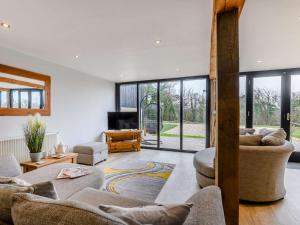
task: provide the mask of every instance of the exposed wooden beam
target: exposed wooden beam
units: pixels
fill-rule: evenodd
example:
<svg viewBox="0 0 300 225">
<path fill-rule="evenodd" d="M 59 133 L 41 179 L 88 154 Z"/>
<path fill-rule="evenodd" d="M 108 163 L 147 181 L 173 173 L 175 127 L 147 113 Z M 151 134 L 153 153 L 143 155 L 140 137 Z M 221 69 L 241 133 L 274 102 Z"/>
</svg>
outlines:
<svg viewBox="0 0 300 225">
<path fill-rule="evenodd" d="M 211 28 L 211 38 L 210 59 L 210 70 L 209 75 L 210 73 L 210 79 L 212 80 L 216 79 L 217 75 L 217 36 L 217 30 L 216 17 L 218 13 L 224 12 L 237 8 L 238 10 L 238 14 L 240 15 L 242 11 L 245 1 L 246 0 L 214 0 L 213 7 L 212 30 Z"/>
<path fill-rule="evenodd" d="M 10 83 L 13 84 L 25 86 L 34 88 L 39 89 L 44 89 L 44 86 L 42 85 L 36 84 L 29 82 L 18 80 L 13 79 L 4 77 L 0 77 L 0 82 Z"/>
<path fill-rule="evenodd" d="M 216 18 L 217 26 L 217 110 L 217 174 L 217 184 L 222 190 L 223 201 L 225 216 L 227 225 L 238 225 L 239 221 L 239 109 L 239 38 L 238 27 L 239 13 L 238 9 L 231 9 L 233 10 L 218 13 Z"/>
</svg>

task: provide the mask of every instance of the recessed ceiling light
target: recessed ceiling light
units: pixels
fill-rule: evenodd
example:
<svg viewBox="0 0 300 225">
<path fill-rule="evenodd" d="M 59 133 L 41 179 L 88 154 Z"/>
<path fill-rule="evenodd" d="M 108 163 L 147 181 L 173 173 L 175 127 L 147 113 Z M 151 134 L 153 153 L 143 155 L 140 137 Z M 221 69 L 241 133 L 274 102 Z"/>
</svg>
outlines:
<svg viewBox="0 0 300 225">
<path fill-rule="evenodd" d="M 79 57 L 79 55 L 76 55 L 75 58 L 78 59 Z"/>
<path fill-rule="evenodd" d="M 263 63 L 263 61 L 261 60 L 257 60 L 257 63 Z"/>
<path fill-rule="evenodd" d="M 181 70 L 178 68 L 176 68 L 176 72 L 179 72 Z"/>
<path fill-rule="evenodd" d="M 158 45 L 161 44 L 161 40 L 156 40 L 155 43 L 156 44 Z"/>
<path fill-rule="evenodd" d="M 10 24 L 3 22 L 0 23 L 0 24 L 2 28 L 7 29 L 11 28 L 10 27 Z"/>
</svg>

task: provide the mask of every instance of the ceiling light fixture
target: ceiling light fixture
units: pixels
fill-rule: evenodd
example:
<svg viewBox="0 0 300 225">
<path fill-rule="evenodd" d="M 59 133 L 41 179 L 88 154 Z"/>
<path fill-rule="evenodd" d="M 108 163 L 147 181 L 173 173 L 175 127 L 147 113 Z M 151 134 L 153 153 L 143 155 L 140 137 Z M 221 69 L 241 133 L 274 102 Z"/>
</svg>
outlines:
<svg viewBox="0 0 300 225">
<path fill-rule="evenodd" d="M 161 44 L 161 40 L 156 40 L 155 43 L 156 44 L 158 45 Z"/>
<path fill-rule="evenodd" d="M 257 60 L 257 63 L 263 63 L 263 61 L 261 60 Z"/>
<path fill-rule="evenodd" d="M 3 29 L 9 29 L 10 28 L 10 24 L 3 22 L 1 22 L 0 25 Z"/>
<path fill-rule="evenodd" d="M 176 68 L 176 72 L 179 72 L 181 70 L 178 68 Z"/>
<path fill-rule="evenodd" d="M 76 55 L 75 58 L 78 59 L 79 57 L 79 55 Z"/>
</svg>

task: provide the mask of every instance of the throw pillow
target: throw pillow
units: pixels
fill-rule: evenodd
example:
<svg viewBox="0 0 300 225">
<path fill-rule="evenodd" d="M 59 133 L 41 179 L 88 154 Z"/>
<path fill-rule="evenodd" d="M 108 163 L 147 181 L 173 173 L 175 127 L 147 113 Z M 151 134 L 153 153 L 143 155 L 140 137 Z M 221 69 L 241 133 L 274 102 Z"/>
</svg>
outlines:
<svg viewBox="0 0 300 225">
<path fill-rule="evenodd" d="M 239 144 L 243 146 L 259 146 L 261 142 L 262 136 L 263 135 L 240 135 L 239 138 Z"/>
<path fill-rule="evenodd" d="M 287 136 L 286 131 L 285 133 L 284 129 L 281 128 L 277 130 L 262 138 L 262 144 L 268 146 L 279 146 L 284 144 Z"/>
<path fill-rule="evenodd" d="M 0 220 L 2 220 L 8 222 L 12 222 L 11 216 L 12 198 L 15 193 L 33 193 L 33 194 L 54 199 L 58 199 L 53 183 L 49 181 L 50 182 L 44 182 L 28 186 L 28 183 L 20 179 L 6 177 L 5 179 L 3 176 L 1 181 L 4 182 L 6 178 L 7 184 L 0 184 Z M 25 186 L 19 185 L 21 184 L 26 184 Z"/>
<path fill-rule="evenodd" d="M 272 133 L 274 131 L 266 128 L 263 128 L 259 130 L 259 134 L 263 136 L 264 137 Z"/>
<path fill-rule="evenodd" d="M 34 189 L 31 187 L 22 187 L 13 185 L 5 184 L 0 184 L 0 220 L 4 221 L 8 223 L 12 223 L 11 212 L 12 202 L 12 198 L 15 193 L 33 193 Z"/>
<path fill-rule="evenodd" d="M 31 184 L 21 179 L 14 177 L 10 177 L 0 176 L 0 184 L 8 184 L 20 186 L 31 186 Z"/>
<path fill-rule="evenodd" d="M 100 205 L 99 208 L 105 212 L 117 217 L 125 221 L 130 225 L 133 225 L 126 220 L 129 219 L 138 222 L 142 224 L 161 225 L 182 225 L 185 221 L 188 215 L 193 204 L 185 204 L 177 205 L 174 204 L 170 205 L 153 205 L 141 207 L 125 208 L 117 206 L 107 205 Z"/>
<path fill-rule="evenodd" d="M 253 135 L 255 133 L 255 129 L 251 128 L 240 128 L 240 135 L 244 135 L 249 134 Z"/>
<path fill-rule="evenodd" d="M 11 155 L 1 156 L 0 157 L 0 176 L 5 176 L 14 177 L 18 176 L 22 174 L 21 168 L 19 164 L 14 156 L 15 155 L 9 154 Z"/>
<path fill-rule="evenodd" d="M 65 225 L 99 224 L 112 225 L 127 225 L 127 223 L 115 217 L 100 210 L 96 207 L 90 205 L 75 201 L 68 201 L 54 200 L 30 194 L 19 193 L 14 195 L 13 199 L 12 216 L 15 225 L 58 225 L 56 224 Z M 134 225 L 140 225 L 139 223 Z"/>
</svg>

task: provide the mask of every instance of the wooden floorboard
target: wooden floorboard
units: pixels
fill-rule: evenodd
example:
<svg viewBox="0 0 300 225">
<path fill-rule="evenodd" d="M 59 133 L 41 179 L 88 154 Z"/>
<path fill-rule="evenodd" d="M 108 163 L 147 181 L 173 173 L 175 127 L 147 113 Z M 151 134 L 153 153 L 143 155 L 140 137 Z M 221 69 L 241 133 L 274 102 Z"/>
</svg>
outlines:
<svg viewBox="0 0 300 225">
<path fill-rule="evenodd" d="M 178 203 L 183 202 L 189 198 L 192 194 L 197 192 L 199 188 L 196 183 L 195 172 L 193 165 L 193 154 L 151 150 L 142 149 L 142 151 L 140 152 L 118 153 L 110 154 L 109 158 L 106 162 L 98 164 L 98 167 L 102 168 L 107 166 L 108 164 L 120 161 L 129 162 L 132 160 L 139 160 L 163 162 L 177 164 L 172 174 L 163 188 L 156 200 L 157 203 Z M 287 194 L 284 200 L 269 204 L 246 204 L 244 203 L 240 204 L 240 225 L 300 225 L 300 169 L 286 169 L 286 182 Z"/>
</svg>

